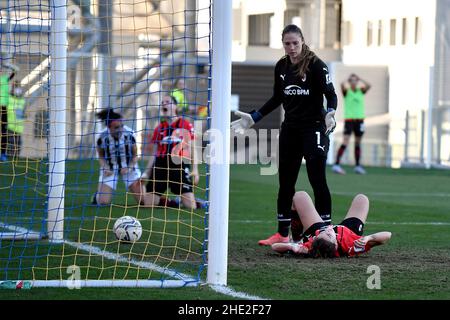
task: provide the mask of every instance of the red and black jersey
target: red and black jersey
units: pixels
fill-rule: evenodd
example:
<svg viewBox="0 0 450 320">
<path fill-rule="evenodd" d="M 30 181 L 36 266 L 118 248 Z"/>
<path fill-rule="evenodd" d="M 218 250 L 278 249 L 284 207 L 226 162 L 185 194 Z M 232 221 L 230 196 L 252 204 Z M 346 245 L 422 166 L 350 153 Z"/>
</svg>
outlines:
<svg viewBox="0 0 450 320">
<path fill-rule="evenodd" d="M 339 256 L 353 256 L 370 251 L 370 247 L 367 243 L 363 249 L 359 247 L 354 245 L 355 241 L 363 237 L 358 235 L 348 228 L 347 226 L 338 225 L 334 227 L 337 237 L 338 246 L 338 250 Z"/>
<path fill-rule="evenodd" d="M 336 233 L 336 237 L 338 245 L 338 249 L 335 256 L 340 257 L 344 256 L 349 257 L 355 256 L 359 254 L 364 253 L 369 251 L 371 247 L 367 243 L 364 248 L 359 247 L 354 245 L 355 241 L 363 237 L 358 235 L 348 228 L 347 226 L 338 225 L 333 228 Z M 315 232 L 315 236 L 309 238 L 309 240 L 302 244 L 309 250 L 310 250 L 314 241 L 315 237 L 322 231 L 318 230 Z"/>
<path fill-rule="evenodd" d="M 174 153 L 175 151 L 177 156 L 184 157 L 189 157 L 190 155 L 189 149 L 190 143 L 194 138 L 194 129 L 192 124 L 188 121 L 178 117 L 174 122 L 170 123 L 167 121 L 163 121 L 154 129 L 153 134 L 150 140 L 150 143 L 157 144 L 157 148 L 156 157 L 165 157 Z"/>
</svg>

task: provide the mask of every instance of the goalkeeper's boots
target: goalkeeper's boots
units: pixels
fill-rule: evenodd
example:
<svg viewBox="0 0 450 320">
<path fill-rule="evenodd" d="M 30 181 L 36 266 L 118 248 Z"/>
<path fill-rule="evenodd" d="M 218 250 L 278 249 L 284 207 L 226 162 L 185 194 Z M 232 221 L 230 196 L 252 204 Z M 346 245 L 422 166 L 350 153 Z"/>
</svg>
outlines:
<svg viewBox="0 0 450 320">
<path fill-rule="evenodd" d="M 270 246 L 274 244 L 275 243 L 285 243 L 289 242 L 289 238 L 288 236 L 284 237 L 279 234 L 278 232 L 266 239 L 262 240 L 261 240 L 257 243 L 262 246 Z"/>
<path fill-rule="evenodd" d="M 298 253 L 300 250 L 301 245 L 302 244 L 289 242 L 290 243 L 274 243 L 272 246 L 272 250 L 273 250 L 279 253 Z"/>
</svg>

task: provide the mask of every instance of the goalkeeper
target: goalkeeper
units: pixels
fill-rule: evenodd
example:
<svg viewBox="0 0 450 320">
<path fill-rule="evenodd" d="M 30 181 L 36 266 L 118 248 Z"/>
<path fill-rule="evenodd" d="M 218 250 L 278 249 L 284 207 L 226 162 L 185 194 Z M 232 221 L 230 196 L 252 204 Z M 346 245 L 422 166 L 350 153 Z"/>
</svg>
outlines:
<svg viewBox="0 0 450 320">
<path fill-rule="evenodd" d="M 322 257 L 326 258 L 341 257 L 349 257 L 356 256 L 369 251 L 372 247 L 384 244 L 390 240 L 391 236 L 391 232 L 379 232 L 371 235 L 363 236 L 364 223 L 366 221 L 369 209 L 369 200 L 365 195 L 359 194 L 354 198 L 345 218 L 339 225 L 333 226 L 325 224 L 315 209 L 311 199 L 307 193 L 302 191 L 295 194 L 293 200 L 293 207 L 296 211 L 304 230 L 301 242 L 281 243 L 276 243 L 271 246 L 273 250 L 280 253 L 291 252 L 295 254 L 306 255 L 313 257 Z"/>
<path fill-rule="evenodd" d="M 291 220 L 291 207 L 298 175 L 303 158 L 305 158 L 308 177 L 314 193 L 316 208 L 325 223 L 331 223 L 331 198 L 326 179 L 326 159 L 329 146 L 329 140 L 328 136 L 334 129 L 336 124 L 334 117 L 337 104 L 337 98 L 326 64 L 313 53 L 305 43 L 302 32 L 296 25 L 289 25 L 284 28 L 282 35 L 282 41 L 286 55 L 278 61 L 275 67 L 275 72 L 273 96 L 257 111 L 253 111 L 249 114 L 240 112 L 235 113 L 242 118 L 233 122 L 231 128 L 240 133 L 283 104 L 285 118 L 282 124 L 279 139 L 279 186 L 277 203 L 278 225 L 278 232 L 267 239 L 259 241 L 259 245 L 270 245 L 276 242 L 289 242 L 288 236 Z M 327 111 L 323 108 L 324 94 L 327 100 Z"/>
</svg>

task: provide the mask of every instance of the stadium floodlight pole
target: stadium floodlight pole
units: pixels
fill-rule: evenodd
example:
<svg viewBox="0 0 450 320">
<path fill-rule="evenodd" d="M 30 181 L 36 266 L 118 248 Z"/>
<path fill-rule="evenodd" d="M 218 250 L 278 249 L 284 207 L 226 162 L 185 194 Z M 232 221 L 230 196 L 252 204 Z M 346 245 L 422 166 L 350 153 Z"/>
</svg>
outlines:
<svg viewBox="0 0 450 320">
<path fill-rule="evenodd" d="M 48 216 L 47 233 L 50 241 L 58 242 L 63 240 L 64 214 L 64 198 L 66 143 L 66 88 L 67 82 L 66 78 L 67 56 L 67 5 L 66 0 L 51 0 L 50 62 L 51 60 L 50 73 L 49 116 L 50 123 L 49 128 L 49 169 L 48 202 Z"/>
<path fill-rule="evenodd" d="M 216 0 L 213 3 L 212 28 L 212 94 L 211 117 L 211 129 L 220 133 L 223 140 L 215 145 L 224 149 L 216 152 L 216 154 L 221 154 L 223 161 L 216 162 L 212 161 L 210 167 L 210 194 L 209 217 L 207 283 L 214 285 L 227 285 L 228 225 L 229 189 L 230 131 L 231 76 L 232 14 L 232 1 Z"/>
</svg>

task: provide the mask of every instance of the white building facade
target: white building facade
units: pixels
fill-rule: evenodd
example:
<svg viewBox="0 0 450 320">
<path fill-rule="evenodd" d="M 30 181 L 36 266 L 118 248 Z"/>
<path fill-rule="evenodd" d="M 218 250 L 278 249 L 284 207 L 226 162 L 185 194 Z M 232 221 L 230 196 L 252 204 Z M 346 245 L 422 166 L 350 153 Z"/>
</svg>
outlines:
<svg viewBox="0 0 450 320">
<path fill-rule="evenodd" d="M 281 41 L 281 33 L 284 26 L 293 22 L 302 28 L 306 42 L 331 67 L 337 92 L 341 82 L 352 72 L 356 72 L 373 85 L 366 98 L 366 109 L 368 128 L 365 140 L 366 146 L 364 151 L 367 164 L 395 166 L 410 165 L 431 166 L 450 165 L 450 0 L 276 0 L 233 0 L 233 63 L 271 67 L 284 54 Z M 342 96 L 339 96 L 338 122 L 342 120 Z M 334 136 L 337 147 L 342 137 L 340 126 Z M 343 161 L 351 162 L 349 158 Z M 383 157 L 382 161 L 375 160 Z"/>
<path fill-rule="evenodd" d="M 389 83 L 388 113 L 390 117 L 389 142 L 393 147 L 393 158 L 406 162 L 430 165 L 445 165 L 450 163 L 449 116 L 449 94 L 450 80 L 449 73 L 450 53 L 449 49 L 450 27 L 450 0 L 343 0 L 342 24 L 343 28 L 343 49 L 342 62 L 347 65 L 384 66 L 388 67 Z"/>
</svg>

